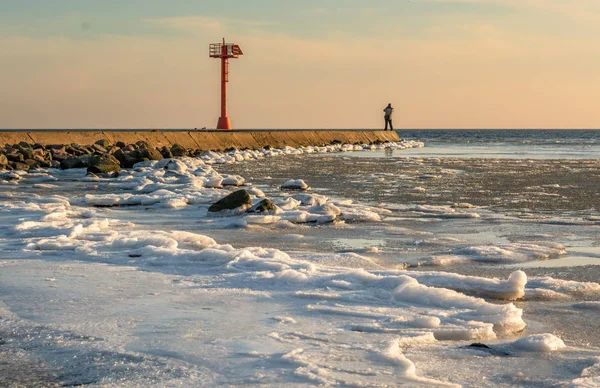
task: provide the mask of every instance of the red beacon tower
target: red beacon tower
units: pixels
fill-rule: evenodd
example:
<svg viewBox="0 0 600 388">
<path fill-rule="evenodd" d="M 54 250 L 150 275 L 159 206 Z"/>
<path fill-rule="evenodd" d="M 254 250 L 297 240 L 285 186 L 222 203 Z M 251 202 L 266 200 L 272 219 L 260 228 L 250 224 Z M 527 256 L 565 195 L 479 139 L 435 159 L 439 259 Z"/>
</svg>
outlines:
<svg viewBox="0 0 600 388">
<path fill-rule="evenodd" d="M 229 58 L 238 58 L 243 53 L 239 45 L 231 43 L 225 43 L 225 38 L 223 38 L 223 42 L 211 44 L 209 46 L 209 56 L 212 58 L 221 58 L 221 115 L 218 121 L 217 128 L 218 129 L 232 130 L 230 119 L 227 115 L 227 84 L 229 81 Z"/>
</svg>

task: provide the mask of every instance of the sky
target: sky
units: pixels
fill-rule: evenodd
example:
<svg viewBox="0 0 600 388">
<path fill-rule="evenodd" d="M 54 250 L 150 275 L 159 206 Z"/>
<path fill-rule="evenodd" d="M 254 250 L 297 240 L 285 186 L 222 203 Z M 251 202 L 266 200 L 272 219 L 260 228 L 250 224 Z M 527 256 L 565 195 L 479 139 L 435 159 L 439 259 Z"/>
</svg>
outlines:
<svg viewBox="0 0 600 388">
<path fill-rule="evenodd" d="M 240 45 L 245 55 L 230 62 L 229 113 L 234 128 L 376 128 L 383 125 L 383 109 L 389 102 L 395 107 L 394 122 L 396 128 L 600 128 L 600 0 L 143 0 L 0 0 L 0 128 L 215 128 L 220 111 L 220 61 L 208 57 L 208 45 L 225 39 Z"/>
</svg>

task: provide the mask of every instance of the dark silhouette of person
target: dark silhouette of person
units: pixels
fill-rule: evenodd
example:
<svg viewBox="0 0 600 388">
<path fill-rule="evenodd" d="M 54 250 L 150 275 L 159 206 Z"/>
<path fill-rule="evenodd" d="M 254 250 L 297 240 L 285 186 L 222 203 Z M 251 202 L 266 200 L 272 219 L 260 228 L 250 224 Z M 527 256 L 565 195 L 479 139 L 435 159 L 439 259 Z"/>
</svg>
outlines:
<svg viewBox="0 0 600 388">
<path fill-rule="evenodd" d="M 389 123 L 390 130 L 393 131 L 392 118 L 393 110 L 394 110 L 390 102 L 384 110 L 382 110 L 386 113 L 384 113 L 385 125 L 385 130 L 388 130 L 388 125 Z"/>
</svg>

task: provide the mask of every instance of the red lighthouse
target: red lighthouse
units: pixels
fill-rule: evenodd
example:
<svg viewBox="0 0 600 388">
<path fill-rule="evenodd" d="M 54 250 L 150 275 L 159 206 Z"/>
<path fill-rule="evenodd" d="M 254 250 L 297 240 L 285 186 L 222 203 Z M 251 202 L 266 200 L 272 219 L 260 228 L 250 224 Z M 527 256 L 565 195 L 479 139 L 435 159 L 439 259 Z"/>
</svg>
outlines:
<svg viewBox="0 0 600 388">
<path fill-rule="evenodd" d="M 237 58 L 241 55 L 244 55 L 241 49 L 237 44 L 229 43 L 225 43 L 225 38 L 223 38 L 223 42 L 211 44 L 209 46 L 209 56 L 212 58 L 221 58 L 221 115 L 218 121 L 217 129 L 225 129 L 230 130 L 232 129 L 230 120 L 227 114 L 227 84 L 229 81 L 229 58 Z"/>
</svg>

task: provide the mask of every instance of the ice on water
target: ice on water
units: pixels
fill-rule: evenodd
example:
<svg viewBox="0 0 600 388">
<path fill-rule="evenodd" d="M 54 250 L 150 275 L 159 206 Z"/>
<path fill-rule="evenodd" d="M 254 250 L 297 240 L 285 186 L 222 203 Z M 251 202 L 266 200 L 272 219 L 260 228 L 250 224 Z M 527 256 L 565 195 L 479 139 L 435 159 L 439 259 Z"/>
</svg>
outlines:
<svg viewBox="0 0 600 388">
<path fill-rule="evenodd" d="M 9 172 L 2 175 L 3 192 L 0 246 L 5 258 L 0 261 L 0 335 L 9 347 L 18 348 L 29 340 L 33 355 L 50 366 L 64 371 L 61 378 L 66 384 L 171 385 L 336 385 L 371 386 L 380 385 L 439 386 L 476 385 L 477 377 L 451 372 L 460 358 L 500 376 L 519 357 L 542 366 L 580 364 L 582 356 L 550 332 L 519 337 L 526 326 L 524 312 L 514 301 L 572 299 L 600 293 L 600 284 L 533 277 L 518 269 L 505 279 L 461 275 L 448 272 L 403 270 L 386 267 L 368 255 L 378 249 L 361 252 L 297 252 L 265 247 L 240 245 L 228 237 L 228 231 L 244 228 L 265 228 L 263 233 L 293 242 L 305 240 L 301 232 L 282 234 L 276 231 L 309 227 L 334 228 L 346 224 L 359 229 L 362 223 L 384 223 L 392 208 L 375 207 L 308 191 L 308 184 L 301 179 L 282 182 L 282 192 L 269 197 L 277 206 L 274 214 L 237 214 L 216 218 L 207 215 L 208 205 L 243 186 L 256 203 L 267 195 L 240 176 L 221 174 L 211 166 L 275 156 L 421 146 L 417 143 L 402 142 L 376 146 L 338 145 L 334 146 L 206 153 L 201 157 L 140 163 L 113 180 L 94 176 L 97 192 L 84 195 L 42 195 L 63 182 L 89 182 L 84 170 L 70 171 Z M 467 262 L 506 263 L 564 256 L 565 246 L 546 241 L 464 247 L 423 261 L 426 266 L 449 266 Z M 479 218 L 478 209 L 469 204 L 444 207 L 424 205 L 397 207 L 420 218 Z M 575 387 L 598 383 L 598 367 L 588 360 L 580 375 L 571 376 Z M 175 221 L 163 226 L 163 218 L 141 223 L 147 210 L 175 216 Z M 597 302 L 573 302 L 573 311 L 598 311 Z M 23 195 L 13 188 L 32 183 L 39 194 Z M 454 244 L 462 240 L 429 239 L 428 244 Z M 481 350 L 467 347 L 471 342 L 484 342 L 492 347 Z M 211 237 L 198 231 L 198 223 L 211 225 Z M 418 230 L 402 229 L 397 234 L 419 236 Z M 535 353 L 551 354 L 540 361 Z M 513 381 L 509 379 L 498 384 L 510 386 Z"/>
</svg>

